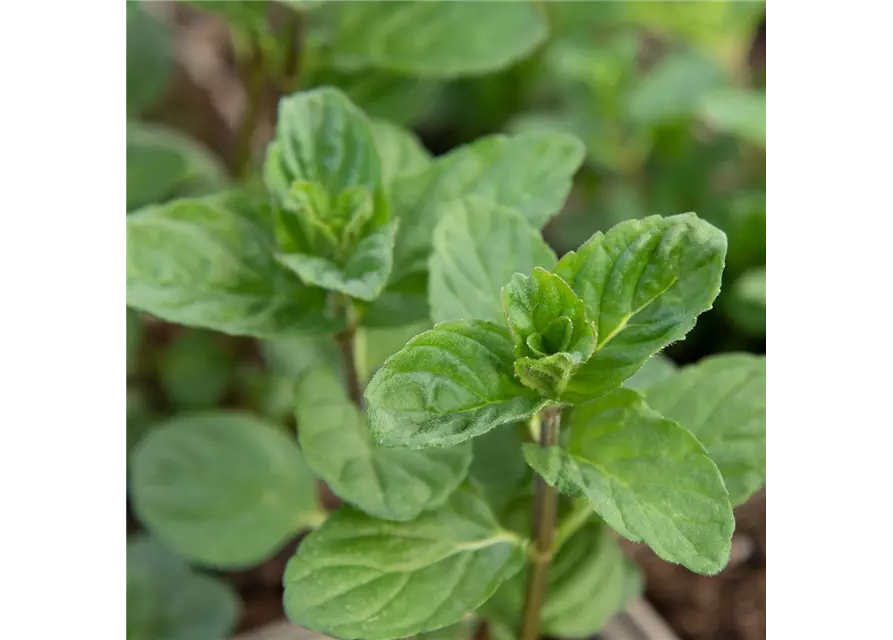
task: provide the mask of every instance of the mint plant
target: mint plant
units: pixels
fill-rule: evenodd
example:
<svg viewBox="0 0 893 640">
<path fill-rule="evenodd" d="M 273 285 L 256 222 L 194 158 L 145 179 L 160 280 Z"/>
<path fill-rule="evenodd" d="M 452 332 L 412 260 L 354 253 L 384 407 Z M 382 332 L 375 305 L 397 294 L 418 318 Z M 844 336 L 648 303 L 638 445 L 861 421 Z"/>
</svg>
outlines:
<svg viewBox="0 0 893 640">
<path fill-rule="evenodd" d="M 301 532 L 307 531 L 283 576 L 285 613 L 295 622 L 338 638 L 388 640 L 442 630 L 468 635 L 471 623 L 487 622 L 495 632 L 531 640 L 545 634 L 564 637 L 591 636 L 641 588 L 641 579 L 618 545 L 615 534 L 648 544 L 660 557 L 709 575 L 728 562 L 734 507 L 765 482 L 764 358 L 724 354 L 677 371 L 656 354 L 689 331 L 718 295 L 727 247 L 725 234 L 692 213 L 625 221 L 558 259 L 539 231 L 562 206 L 585 151 L 575 137 L 551 132 L 492 135 L 433 159 L 409 132 L 392 123 L 369 119 L 340 89 L 322 88 L 286 96 L 279 105 L 276 133 L 265 154 L 262 188 L 251 182 L 213 194 L 148 205 L 127 215 L 127 306 L 172 323 L 261 339 L 265 355 L 291 363 L 280 374 L 291 379 L 298 441 L 278 426 L 249 413 L 203 409 L 177 416 L 150 430 L 133 451 L 130 482 L 134 511 L 153 537 L 192 563 L 222 570 L 260 564 Z M 345 503 L 329 516 L 318 497 L 320 479 Z"/>
</svg>

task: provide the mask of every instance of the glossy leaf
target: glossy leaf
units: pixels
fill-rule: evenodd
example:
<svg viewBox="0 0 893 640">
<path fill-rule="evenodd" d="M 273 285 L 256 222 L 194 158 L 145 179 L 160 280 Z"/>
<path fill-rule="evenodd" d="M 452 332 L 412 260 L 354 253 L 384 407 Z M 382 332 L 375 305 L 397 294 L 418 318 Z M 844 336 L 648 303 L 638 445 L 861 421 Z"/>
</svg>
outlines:
<svg viewBox="0 0 893 640">
<path fill-rule="evenodd" d="M 569 638 L 589 638 L 599 633 L 609 619 L 626 605 L 630 595 L 629 582 L 634 581 L 642 582 L 637 567 L 624 556 L 609 528 L 602 523 L 596 521 L 587 524 L 575 534 L 557 552 L 550 567 L 545 601 L 541 614 L 542 631 L 550 637 Z M 527 571 L 523 570 L 504 584 L 482 609 L 483 617 L 517 631 L 523 608 Z"/>
<path fill-rule="evenodd" d="M 126 35 L 126 93 L 127 111 L 129 115 L 135 115 L 149 107 L 159 100 L 173 70 L 173 45 L 171 36 L 166 26 L 144 4 L 143 2 L 127 2 L 126 11 L 127 16 Z"/>
<path fill-rule="evenodd" d="M 377 67 L 415 76 L 443 78 L 488 73 L 507 67 L 530 54 L 548 35 L 544 19 L 531 2 L 492 3 L 364 2 L 343 5 L 336 2 L 334 44 L 335 63 L 340 67 L 350 70 Z M 457 32 L 463 35 L 460 43 L 456 38 Z"/>
<path fill-rule="evenodd" d="M 529 273 L 536 267 L 553 268 L 557 262 L 555 255 L 535 229 L 531 227 L 520 213 L 482 198 L 473 196 L 455 201 L 446 207 L 443 215 L 434 232 L 433 249 L 429 267 L 429 296 L 432 319 L 436 322 L 460 319 L 477 319 L 503 323 L 505 318 L 500 299 L 500 290 L 516 272 Z"/>
<path fill-rule="evenodd" d="M 572 496 L 585 496 L 599 515 L 616 531 L 633 542 L 645 542 L 662 558 L 703 574 L 715 574 L 725 567 L 729 557 L 734 520 L 728 494 L 719 471 L 695 437 L 675 422 L 650 409 L 639 394 L 629 389 L 619 389 L 603 398 L 574 407 L 569 424 L 571 434 L 567 450 L 556 447 L 543 448 L 530 444 L 524 444 L 524 454 L 529 464 L 551 485 Z"/>
<path fill-rule="evenodd" d="M 535 393 L 524 387 L 514 378 L 512 344 L 508 331 L 502 327 L 485 321 L 455 321 L 440 324 L 414 338 L 400 351 L 386 361 L 370 382 L 365 391 L 372 434 L 375 441 L 386 446 L 403 446 L 415 449 L 430 446 L 452 446 L 502 425 L 526 419 L 535 413 L 542 403 Z"/>
<path fill-rule="evenodd" d="M 584 303 L 559 276 L 537 267 L 531 276 L 516 274 L 502 290 L 503 307 L 514 341 L 516 358 L 514 368 L 517 378 L 527 387 L 538 390 L 546 397 L 557 399 L 578 367 L 590 357 L 595 347 L 595 331 L 593 322 L 589 319 Z"/>
<path fill-rule="evenodd" d="M 766 482 L 766 357 L 740 353 L 711 356 L 684 368 L 673 376 L 648 387 L 644 393 L 649 406 L 693 433 L 705 447 L 722 474 L 733 506 L 741 504 Z"/>
<path fill-rule="evenodd" d="M 666 217 L 654 216 L 620 223 L 605 234 L 597 233 L 576 251 L 563 255 L 555 271 L 585 301 L 590 318 L 596 323 L 597 342 L 595 352 L 575 374 L 562 398 L 576 402 L 581 402 L 611 391 L 639 369 L 646 360 L 669 344 L 684 337 L 694 325 L 698 316 L 710 308 L 719 292 L 727 245 L 725 234 L 690 213 Z"/>
<path fill-rule="evenodd" d="M 268 558 L 301 529 L 318 523 L 322 518 L 314 476 L 307 467 L 295 442 L 276 426 L 247 414 L 228 412 L 206 412 L 176 417 L 149 432 L 135 452 L 132 473 L 132 496 L 135 510 L 141 521 L 159 539 L 190 560 L 215 567 L 239 568 L 256 564 Z"/>
<path fill-rule="evenodd" d="M 372 121 L 372 129 L 380 159 L 383 179 L 386 184 L 398 177 L 411 175 L 425 169 L 432 161 L 431 155 L 422 145 L 418 138 L 410 131 L 390 122 L 383 120 Z"/>
<path fill-rule="evenodd" d="M 194 640 L 198 638 L 223 638 L 231 635 L 241 614 L 241 603 L 233 588 L 222 580 L 195 572 L 181 559 L 149 536 L 127 541 L 127 640 Z"/>
<path fill-rule="evenodd" d="M 204 195 L 224 186 L 227 180 L 223 166 L 210 152 L 197 142 L 174 130 L 161 125 L 132 122 L 128 122 L 126 138 L 127 152 L 127 211 L 133 211 L 147 205 L 163 203 L 175 197 Z"/>
<path fill-rule="evenodd" d="M 439 507 L 460 484 L 468 471 L 472 455 L 470 443 L 448 448 L 417 451 L 400 448 L 378 448 L 372 441 L 365 415 L 349 401 L 338 378 L 326 369 L 317 369 L 308 373 L 298 384 L 296 399 L 296 414 L 300 444 L 307 463 L 339 497 L 372 516 L 389 520 L 407 521 L 415 518 L 423 511 Z"/>
<path fill-rule="evenodd" d="M 540 228 L 554 215 L 560 211 L 572 185 L 572 179 L 583 159 L 585 152 L 583 145 L 575 138 L 566 134 L 546 132 L 531 132 L 514 136 L 492 135 L 457 149 L 436 159 L 427 170 L 413 176 L 397 180 L 392 186 L 392 209 L 400 224 L 395 251 L 394 283 L 416 272 L 426 272 L 432 245 L 433 230 L 447 210 L 446 205 L 459 198 L 477 196 L 498 205 L 514 209 L 523 215 L 533 227 Z"/>
<path fill-rule="evenodd" d="M 484 501 L 466 488 L 461 488 L 439 509 L 424 513 L 410 522 L 390 522 L 373 518 L 349 507 L 342 508 L 319 529 L 306 537 L 287 566 L 283 580 L 285 586 L 284 605 L 288 617 L 297 624 L 343 639 L 390 640 L 435 630 L 458 622 L 488 599 L 502 582 L 516 573 L 524 563 L 523 542 L 513 534 L 501 529 Z"/>
<path fill-rule="evenodd" d="M 269 339 L 301 333 L 335 330 L 324 311 L 324 292 L 307 288 L 291 273 L 274 260 L 272 242 L 267 231 L 251 220 L 223 206 L 220 200 L 210 198 L 181 200 L 140 210 L 127 218 L 127 305 L 149 313 L 169 322 L 207 328 L 225 333 Z"/>
</svg>

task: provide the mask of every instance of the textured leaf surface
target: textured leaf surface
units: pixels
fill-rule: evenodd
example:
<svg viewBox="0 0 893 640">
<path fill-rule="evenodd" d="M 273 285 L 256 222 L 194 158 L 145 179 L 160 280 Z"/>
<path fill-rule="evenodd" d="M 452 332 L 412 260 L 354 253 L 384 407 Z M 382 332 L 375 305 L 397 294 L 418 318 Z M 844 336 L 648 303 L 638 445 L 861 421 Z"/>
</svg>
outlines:
<svg viewBox="0 0 893 640">
<path fill-rule="evenodd" d="M 443 78 L 486 73 L 504 68 L 530 54 L 547 36 L 547 28 L 542 17 L 531 2 L 491 3 L 404 2 L 364 2 L 338 5 L 335 14 L 334 56 L 338 66 L 348 69 L 379 67 L 410 75 Z M 461 34 L 461 41 L 457 41 L 457 34 Z"/>
<path fill-rule="evenodd" d="M 200 196 L 220 188 L 227 183 L 224 167 L 203 146 L 173 129 L 158 125 L 134 122 L 128 122 L 126 138 L 127 156 L 127 211 L 133 211 L 143 206 L 162 203 L 177 196 Z"/>
<path fill-rule="evenodd" d="M 605 397 L 575 407 L 570 420 L 571 435 L 567 451 L 557 447 L 542 448 L 528 443 L 523 447 L 528 462 L 548 483 L 573 496 L 585 496 L 604 520 L 619 533 L 631 540 L 645 542 L 663 559 L 683 565 L 698 573 L 715 575 L 728 561 L 734 521 L 728 495 L 719 471 L 697 439 L 676 423 L 649 409 L 639 394 L 629 389 L 619 389 Z"/>
<path fill-rule="evenodd" d="M 222 580 L 194 572 L 188 565 L 151 537 L 140 537 L 127 543 L 127 640 L 194 640 L 198 638 L 228 638 L 242 612 L 238 596 L 230 586 Z"/>
<path fill-rule="evenodd" d="M 154 429 L 143 439 L 135 453 L 132 474 L 134 507 L 141 521 L 159 539 L 190 560 L 217 567 L 244 567 L 258 563 L 270 556 L 300 529 L 318 522 L 322 518 L 314 477 L 304 461 L 296 443 L 277 427 L 250 415 L 230 412 L 207 412 L 177 417 Z"/>
<path fill-rule="evenodd" d="M 370 301 L 378 297 L 386 283 L 393 264 L 393 246 L 396 229 L 395 223 L 390 223 L 376 229 L 360 241 L 350 255 L 343 267 L 333 260 L 318 256 L 299 253 L 278 253 L 275 258 L 284 266 L 290 269 L 306 284 L 342 293 L 357 299 Z"/>
<path fill-rule="evenodd" d="M 565 638 L 589 638 L 601 631 L 608 619 L 624 607 L 629 599 L 629 583 L 633 581 L 642 582 L 637 567 L 627 560 L 606 525 L 592 521 L 571 537 L 556 554 L 549 572 L 546 600 L 542 609 L 542 631 L 550 636 Z M 517 632 L 523 608 L 527 571 L 523 570 L 504 584 L 482 608 L 483 617 L 493 620 Z"/>
<path fill-rule="evenodd" d="M 490 597 L 502 582 L 516 573 L 524 565 L 522 542 L 513 534 L 501 529 L 484 501 L 471 491 L 460 487 L 439 510 L 424 513 L 415 520 L 397 523 L 375 519 L 349 507 L 343 507 L 319 529 L 306 537 L 287 566 L 283 580 L 285 587 L 284 604 L 288 617 L 297 624 L 344 639 L 391 640 L 438 629 L 456 623 Z"/>
<path fill-rule="evenodd" d="M 741 353 L 712 356 L 683 368 L 675 375 L 647 388 L 644 393 L 649 406 L 693 433 L 705 447 L 722 474 L 733 506 L 741 504 L 766 482 L 766 362 L 764 357 Z"/>
<path fill-rule="evenodd" d="M 539 234 L 520 213 L 482 198 L 473 196 L 455 201 L 445 208 L 442 218 L 435 229 L 429 271 L 429 297 L 432 319 L 436 322 L 460 319 L 477 319 L 503 323 L 505 318 L 500 299 L 500 290 L 516 272 L 529 273 L 537 266 L 552 270 L 557 262 L 555 255 Z"/>
<path fill-rule="evenodd" d="M 380 159 L 382 175 L 385 183 L 389 183 L 396 177 L 411 175 L 425 169 L 432 161 L 431 155 L 422 145 L 418 138 L 410 131 L 396 124 L 383 120 L 374 120 L 372 124 L 372 129 Z"/>
<path fill-rule="evenodd" d="M 296 93 L 281 100 L 279 105 L 275 140 L 270 146 L 264 169 L 267 186 L 281 200 L 286 200 L 292 183 L 299 180 L 319 184 L 333 197 L 350 187 L 361 186 L 374 193 L 381 183 L 381 168 L 370 123 L 364 114 L 356 108 L 340 90 L 329 87 L 320 88 Z"/>
<path fill-rule="evenodd" d="M 726 235 L 693 213 L 666 217 L 654 216 L 620 223 L 605 234 L 597 233 L 578 250 L 565 254 L 554 272 L 569 283 L 586 304 L 590 318 L 596 323 L 597 341 L 595 352 L 576 373 L 563 397 L 572 401 L 581 402 L 612 390 L 639 369 L 646 360 L 669 344 L 682 338 L 691 330 L 700 314 L 710 308 L 719 292 L 727 245 Z"/>
<path fill-rule="evenodd" d="M 373 377 L 365 391 L 373 437 L 378 443 L 388 446 L 405 446 L 414 449 L 431 446 L 452 446 L 499 426 L 529 418 L 542 404 L 536 394 L 516 381 L 512 371 L 513 359 L 511 338 L 506 328 L 484 321 L 455 321 L 440 324 L 413 339 L 399 352 L 387 360 Z"/>
<path fill-rule="evenodd" d="M 307 374 L 299 383 L 296 398 L 296 416 L 301 447 L 307 463 L 339 497 L 374 517 L 402 521 L 411 520 L 423 511 L 439 507 L 460 484 L 468 471 L 472 455 L 470 442 L 448 448 L 417 451 L 399 448 L 378 448 L 372 441 L 365 415 L 350 403 L 339 380 L 327 369 L 317 369 Z"/>
<path fill-rule="evenodd" d="M 271 241 L 266 231 L 253 221 L 224 207 L 218 199 L 210 198 L 206 200 L 186 199 L 140 210 L 127 217 L 127 304 L 173 323 L 202 327 L 230 334 L 270 338 L 302 332 L 320 332 L 332 327 L 323 311 L 324 295 L 322 291 L 308 289 L 291 273 L 275 261 Z"/>
<path fill-rule="evenodd" d="M 572 185 L 572 179 L 583 159 L 585 152 L 583 145 L 574 137 L 562 133 L 531 132 L 514 136 L 492 135 L 457 149 L 435 160 L 427 170 L 413 176 L 397 180 L 391 188 L 393 214 L 401 219 L 395 251 L 395 282 L 413 272 L 425 272 L 431 251 L 433 230 L 445 212 L 444 206 L 459 198 L 478 196 L 495 204 L 514 209 L 522 214 L 533 227 L 540 228 L 555 214 L 560 211 Z"/>
</svg>

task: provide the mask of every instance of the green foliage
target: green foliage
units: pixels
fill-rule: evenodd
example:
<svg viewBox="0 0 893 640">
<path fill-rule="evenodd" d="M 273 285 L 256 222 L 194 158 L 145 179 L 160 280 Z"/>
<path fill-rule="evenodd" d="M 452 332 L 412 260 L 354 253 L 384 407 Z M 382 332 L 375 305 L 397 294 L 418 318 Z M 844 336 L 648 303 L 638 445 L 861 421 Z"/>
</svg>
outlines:
<svg viewBox="0 0 893 640">
<path fill-rule="evenodd" d="M 243 567 L 255 564 L 269 557 L 301 529 L 318 524 L 323 515 L 319 506 L 315 481 L 295 442 L 273 426 L 250 415 L 233 412 L 204 412 L 174 418 L 150 432 L 135 451 L 132 472 L 132 498 L 137 514 L 155 536 L 188 559 L 213 567 Z"/>
<path fill-rule="evenodd" d="M 126 32 L 126 77 L 127 111 L 129 115 L 135 115 L 152 106 L 160 97 L 173 70 L 173 58 L 171 37 L 166 28 L 143 3 L 134 0 L 126 4 L 127 21 Z"/>
<path fill-rule="evenodd" d="M 127 542 L 127 640 L 193 640 L 197 638 L 227 637 L 231 634 L 241 613 L 241 603 L 232 588 L 221 580 L 195 572 L 181 559 L 150 537 L 141 537 Z"/>
<path fill-rule="evenodd" d="M 213 334 L 196 331 L 186 331 L 165 349 L 158 364 L 158 377 L 162 390 L 169 401 L 177 410 L 189 410 L 213 408 L 222 401 L 232 380 L 234 363 L 233 354 L 229 352 Z"/>
</svg>

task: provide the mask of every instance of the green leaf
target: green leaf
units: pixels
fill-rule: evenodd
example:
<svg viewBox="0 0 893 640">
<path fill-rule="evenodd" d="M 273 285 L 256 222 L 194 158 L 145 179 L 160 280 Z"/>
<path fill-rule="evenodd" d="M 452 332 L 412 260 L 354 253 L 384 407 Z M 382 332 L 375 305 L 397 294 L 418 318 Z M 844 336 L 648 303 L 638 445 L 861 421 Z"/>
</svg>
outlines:
<svg viewBox="0 0 893 640">
<path fill-rule="evenodd" d="M 560 277 L 536 266 L 531 277 L 517 273 L 502 290 L 502 299 L 506 317 L 514 339 L 515 362 L 514 367 L 516 376 L 527 387 L 538 390 L 547 397 L 557 399 L 564 390 L 574 371 L 591 356 L 595 347 L 595 330 L 593 322 L 588 318 L 584 303 Z"/>
<path fill-rule="evenodd" d="M 372 129 L 381 162 L 381 169 L 384 182 L 389 184 L 394 178 L 415 174 L 427 168 L 431 163 L 432 159 L 430 154 L 422 145 L 418 138 L 410 131 L 390 122 L 383 120 L 372 121 Z"/>
<path fill-rule="evenodd" d="M 342 293 L 357 299 L 371 301 L 378 297 L 386 283 L 393 263 L 393 247 L 396 230 L 396 223 L 392 222 L 369 234 L 358 243 L 343 267 L 334 260 L 318 256 L 299 253 L 278 253 L 275 258 L 283 265 L 291 270 L 307 284 Z"/>
<path fill-rule="evenodd" d="M 629 597 L 628 583 L 632 580 L 640 580 L 636 566 L 626 559 L 608 527 L 602 523 L 595 521 L 587 524 L 564 544 L 554 557 L 549 573 L 546 599 L 541 612 L 542 631 L 550 637 L 571 638 L 589 638 L 599 633 L 607 621 L 627 604 Z M 482 612 L 484 617 L 516 631 L 520 624 L 523 607 L 527 571 L 523 570 L 504 584 L 484 606 Z"/>
<path fill-rule="evenodd" d="M 467 616 L 458 623 L 429 632 L 417 635 L 418 640 L 471 640 L 475 630 L 474 620 L 471 616 Z"/>
<path fill-rule="evenodd" d="M 363 187 L 372 195 L 377 210 L 387 204 L 381 198 L 382 173 L 371 126 L 367 118 L 340 90 L 330 87 L 321 88 L 296 93 L 281 100 L 279 104 L 275 138 L 269 147 L 264 169 L 265 183 L 280 204 L 289 202 L 293 183 L 299 181 L 320 185 L 329 196 L 334 198 L 351 187 Z"/>
<path fill-rule="evenodd" d="M 675 375 L 648 387 L 644 393 L 649 406 L 693 433 L 705 447 L 721 472 L 733 506 L 743 503 L 766 482 L 766 362 L 764 356 L 741 353 L 711 356 L 703 359 L 696 364 L 684 367 Z"/>
<path fill-rule="evenodd" d="M 452 201 L 469 196 L 478 196 L 495 204 L 514 209 L 523 215 L 533 227 L 540 228 L 554 215 L 560 211 L 572 185 L 572 179 L 584 158 L 585 149 L 578 139 L 566 134 L 547 132 L 531 132 L 513 136 L 495 135 L 480 139 L 436 159 L 427 170 L 412 176 L 395 180 L 391 192 L 393 212 L 400 220 L 395 252 L 394 283 L 416 272 L 426 272 L 431 251 L 433 230 L 441 218 L 449 211 L 447 207 Z"/>
<path fill-rule="evenodd" d="M 644 363 L 642 367 L 634 374 L 626 380 L 623 386 L 639 391 L 643 391 L 647 388 L 653 385 L 673 377 L 678 368 L 676 364 L 669 358 L 659 353 L 658 353 Z"/>
<path fill-rule="evenodd" d="M 766 271 L 764 266 L 746 270 L 734 283 L 726 302 L 725 311 L 733 323 L 747 333 L 756 336 L 766 336 Z"/>
<path fill-rule="evenodd" d="M 197 142 L 170 128 L 160 125 L 132 122 L 128 122 L 126 138 L 127 148 L 127 212 L 152 204 L 160 204 L 176 197 L 205 195 L 223 187 L 227 181 L 224 167 L 210 152 Z"/>
<path fill-rule="evenodd" d="M 293 274 L 278 264 L 273 256 L 272 241 L 265 230 L 252 221 L 222 206 L 218 199 L 183 199 L 141 210 L 127 217 L 127 305 L 170 322 L 206 328 L 226 333 L 268 339 L 301 333 L 339 330 L 324 311 L 325 292 L 306 288 Z"/>
<path fill-rule="evenodd" d="M 553 268 L 557 261 L 555 255 L 536 230 L 532 228 L 520 213 L 479 197 L 470 197 L 455 201 L 445 208 L 444 214 L 434 231 L 433 250 L 429 267 L 429 297 L 432 319 L 436 322 L 460 319 L 477 319 L 503 323 L 505 318 L 500 299 L 500 289 L 516 272 L 529 273 L 536 267 Z"/>
<path fill-rule="evenodd" d="M 331 365 L 337 363 L 340 356 L 337 344 L 330 337 L 314 336 L 297 336 L 289 338 L 261 342 L 259 346 L 262 358 L 267 365 L 274 373 L 297 380 L 312 369 L 322 365 Z"/>
<path fill-rule="evenodd" d="M 132 498 L 138 518 L 159 539 L 184 556 L 199 563 L 222 568 L 242 568 L 262 562 L 274 553 L 301 529 L 317 524 L 323 518 L 314 477 L 307 467 L 295 442 L 277 427 L 251 415 L 233 412 L 203 412 L 173 418 L 150 432 L 135 452 L 132 473 Z"/>
<path fill-rule="evenodd" d="M 766 97 L 764 93 L 734 89 L 729 89 L 713 93 L 705 97 L 700 105 L 700 117 L 716 130 L 736 136 L 755 144 L 765 146 L 766 140 Z"/>
<path fill-rule="evenodd" d="M 126 316 L 126 349 L 127 369 L 129 373 L 137 370 L 137 360 L 142 340 L 142 331 L 140 314 L 136 311 L 127 307 Z"/>
<path fill-rule="evenodd" d="M 424 513 L 415 520 L 397 523 L 375 519 L 349 507 L 341 508 L 319 529 L 306 537 L 287 566 L 283 580 L 285 587 L 284 604 L 287 615 L 294 623 L 343 639 L 390 640 L 438 629 L 456 623 L 487 600 L 504 580 L 511 577 L 524 565 L 523 542 L 513 534 L 501 529 L 484 501 L 469 490 L 460 487 L 440 509 Z"/>
<path fill-rule="evenodd" d="M 472 440 L 473 450 L 473 458 L 469 472 L 469 477 L 483 492 L 488 502 L 497 512 L 501 512 L 518 493 L 529 487 L 530 470 L 521 452 L 522 439 L 520 429 L 526 425 L 512 425 L 492 430 Z"/>
<path fill-rule="evenodd" d="M 505 68 L 529 55 L 548 35 L 545 20 L 531 2 L 493 3 L 364 2 L 347 4 L 335 3 L 335 29 L 333 46 L 336 66 L 350 70 L 378 67 L 409 75 L 443 78 L 489 73 Z"/>
<path fill-rule="evenodd" d="M 198 638 L 223 638 L 231 635 L 241 614 L 241 604 L 235 590 L 222 580 L 194 572 L 188 565 L 152 538 L 143 536 L 127 543 L 127 640 L 194 640 Z"/>
<path fill-rule="evenodd" d="M 703 574 L 715 574 L 725 567 L 729 557 L 734 520 L 728 494 L 719 471 L 695 437 L 675 422 L 662 416 L 648 407 L 638 393 L 629 389 L 619 389 L 605 397 L 574 407 L 570 421 L 571 434 L 567 450 L 556 447 L 543 448 L 530 444 L 524 444 L 524 455 L 530 465 L 551 485 L 572 496 L 585 496 L 599 515 L 617 532 L 635 542 L 645 542 L 662 558 Z"/>
<path fill-rule="evenodd" d="M 128 115 L 134 115 L 143 111 L 158 101 L 173 71 L 173 48 L 171 36 L 167 28 L 151 11 L 147 10 L 143 2 L 127 2 L 126 49 L 126 98 Z"/>
<path fill-rule="evenodd" d="M 404 521 L 413 519 L 423 511 L 440 507 L 466 476 L 472 455 L 470 444 L 466 443 L 455 447 L 417 451 L 399 448 L 389 449 L 376 447 L 373 443 L 364 413 L 350 403 L 338 378 L 325 368 L 310 371 L 297 385 L 296 414 L 300 444 L 307 463 L 328 485 L 336 495 L 372 516 L 392 520 Z"/>
<path fill-rule="evenodd" d="M 234 356 L 219 339 L 215 334 L 199 331 L 186 331 L 165 348 L 158 361 L 158 382 L 167 400 L 178 410 L 190 410 L 212 408 L 222 401 L 229 388 L 232 379 L 235 361 Z"/>
<path fill-rule="evenodd" d="M 415 449 L 432 446 L 452 446 L 502 425 L 527 419 L 539 409 L 542 403 L 535 393 L 520 384 L 512 374 L 513 357 L 511 338 L 506 328 L 484 321 L 453 321 L 439 324 L 411 340 L 403 349 L 386 361 L 367 386 L 365 393 L 373 439 L 384 446 L 403 446 Z"/>
<path fill-rule="evenodd" d="M 614 226 L 607 234 L 597 233 L 578 250 L 562 257 L 555 271 L 584 300 L 590 317 L 596 324 L 597 342 L 595 352 L 575 374 L 562 398 L 575 402 L 581 402 L 613 390 L 634 373 L 653 355 L 671 343 L 684 337 L 694 325 L 698 316 L 710 308 L 719 292 L 727 245 L 726 237 L 722 232 L 692 213 L 666 217 L 652 216 L 639 220 L 629 220 Z"/>
<path fill-rule="evenodd" d="M 358 358 L 358 366 L 363 382 L 368 381 L 373 373 L 390 357 L 403 348 L 408 341 L 417 335 L 432 328 L 431 322 L 427 320 L 413 324 L 389 328 L 359 328 L 356 337 L 356 343 L 362 351 L 362 356 Z"/>
<path fill-rule="evenodd" d="M 390 282 L 378 298 L 363 309 L 360 323 L 363 327 L 382 329 L 398 327 L 424 322 L 430 322 L 430 313 L 428 303 L 427 284 L 428 276 L 427 272 L 418 272 L 408 277 L 404 278 L 396 285 Z"/>
<path fill-rule="evenodd" d="M 669 55 L 659 61 L 641 81 L 629 97 L 628 114 L 636 122 L 642 124 L 653 124 L 694 117 L 703 99 L 716 90 L 724 87 L 728 82 L 722 69 L 709 57 L 687 52 Z"/>
</svg>

